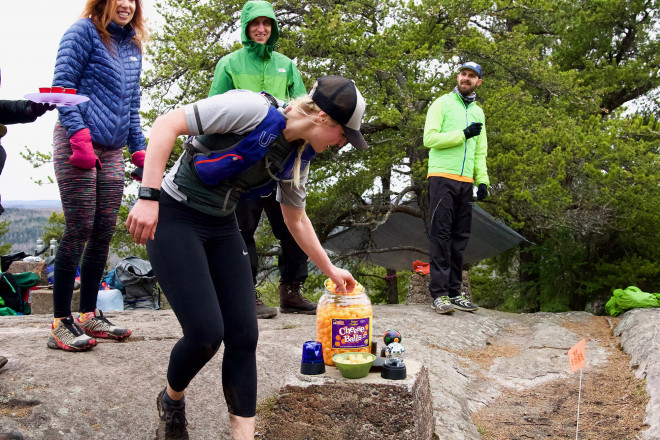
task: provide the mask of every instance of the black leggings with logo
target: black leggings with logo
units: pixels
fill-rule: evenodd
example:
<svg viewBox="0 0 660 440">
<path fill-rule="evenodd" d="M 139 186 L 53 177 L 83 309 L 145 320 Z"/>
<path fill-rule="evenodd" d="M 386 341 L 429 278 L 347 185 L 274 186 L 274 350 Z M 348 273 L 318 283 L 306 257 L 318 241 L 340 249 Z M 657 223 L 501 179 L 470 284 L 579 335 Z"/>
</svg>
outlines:
<svg viewBox="0 0 660 440">
<path fill-rule="evenodd" d="M 254 291 L 248 254 L 234 216 L 218 217 L 208 215 L 188 207 L 162 192 L 159 207 L 159 217 L 154 240 L 147 243 L 147 250 L 155 275 L 183 330 L 183 336 L 172 349 L 167 376 L 169 385 L 176 391 L 183 391 L 202 368 L 215 354 L 224 341 L 224 352 L 222 366 L 222 382 L 224 395 L 231 414 L 243 417 L 255 417 L 257 392 L 256 353 L 258 330 L 255 308 Z"/>
</svg>

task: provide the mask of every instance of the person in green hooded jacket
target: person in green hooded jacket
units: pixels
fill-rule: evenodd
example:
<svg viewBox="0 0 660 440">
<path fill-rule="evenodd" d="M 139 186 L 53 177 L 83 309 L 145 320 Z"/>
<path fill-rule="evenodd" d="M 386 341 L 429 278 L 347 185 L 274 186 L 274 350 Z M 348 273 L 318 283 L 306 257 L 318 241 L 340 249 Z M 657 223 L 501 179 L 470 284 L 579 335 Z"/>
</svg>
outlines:
<svg viewBox="0 0 660 440">
<path fill-rule="evenodd" d="M 220 59 L 217 64 L 209 96 L 220 94 L 233 89 L 244 89 L 256 92 L 264 91 L 285 102 L 307 94 L 298 69 L 292 60 L 273 50 L 279 39 L 278 22 L 271 4 L 266 1 L 249 1 L 245 2 L 241 15 L 241 34 L 242 48 Z M 292 313 L 315 314 L 316 306 L 301 295 L 301 289 L 308 275 L 308 258 L 296 242 L 285 225 L 280 206 L 275 197 L 275 186 L 267 195 L 241 199 L 236 208 L 236 217 L 249 254 L 253 278 L 255 285 L 258 268 L 258 259 L 254 235 L 260 222 L 262 211 L 266 213 L 273 233 L 280 243 L 281 251 L 278 257 L 280 307 L 281 313 Z M 255 287 L 255 295 L 257 317 L 262 319 L 274 317 L 277 313 L 276 308 L 266 306 L 259 298 Z"/>
<path fill-rule="evenodd" d="M 433 300 L 432 308 L 439 314 L 453 313 L 455 309 L 466 311 L 474 311 L 479 308 L 460 294 L 462 275 L 463 253 L 470 239 L 472 213 L 473 185 L 477 185 L 477 200 L 483 200 L 488 194 L 489 181 L 486 164 L 487 142 L 484 112 L 477 103 L 475 90 L 482 84 L 482 69 L 480 65 L 470 61 L 460 66 L 456 85 L 453 91 L 436 99 L 427 112 L 423 139 L 425 147 L 429 148 L 428 172 L 430 212 L 429 236 L 431 257 L 429 290 Z"/>
</svg>

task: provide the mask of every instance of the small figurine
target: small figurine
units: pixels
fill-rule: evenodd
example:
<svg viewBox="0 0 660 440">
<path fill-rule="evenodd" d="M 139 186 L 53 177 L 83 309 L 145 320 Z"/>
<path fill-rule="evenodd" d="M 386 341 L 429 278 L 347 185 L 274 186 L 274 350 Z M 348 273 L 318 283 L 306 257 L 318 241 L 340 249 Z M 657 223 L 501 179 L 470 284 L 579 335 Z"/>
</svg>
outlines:
<svg viewBox="0 0 660 440">
<path fill-rule="evenodd" d="M 401 334 L 397 330 L 389 329 L 385 334 L 383 338 L 384 342 L 386 346 L 394 342 L 400 343 L 402 340 Z"/>
<path fill-rule="evenodd" d="M 401 343 L 397 342 L 393 342 L 386 346 L 385 350 L 387 359 L 390 364 L 396 364 L 398 365 L 403 364 L 403 359 L 405 355 L 405 348 Z"/>
<path fill-rule="evenodd" d="M 402 338 L 400 333 L 395 330 L 388 330 L 384 336 L 384 341 L 386 346 L 383 350 L 383 355 L 387 358 L 383 365 L 383 368 L 381 372 L 381 377 L 392 380 L 402 380 L 406 378 L 406 367 L 403 360 L 405 355 L 405 349 L 401 342 Z"/>
</svg>

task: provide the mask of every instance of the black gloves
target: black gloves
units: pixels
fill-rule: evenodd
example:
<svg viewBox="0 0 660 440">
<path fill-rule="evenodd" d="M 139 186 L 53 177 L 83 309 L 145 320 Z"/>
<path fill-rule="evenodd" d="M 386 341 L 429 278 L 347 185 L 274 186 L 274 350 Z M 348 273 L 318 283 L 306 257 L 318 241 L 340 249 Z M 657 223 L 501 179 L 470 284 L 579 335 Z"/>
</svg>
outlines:
<svg viewBox="0 0 660 440">
<path fill-rule="evenodd" d="M 473 122 L 473 123 L 469 125 L 466 129 L 463 130 L 465 137 L 466 140 L 479 135 L 482 129 L 483 123 L 477 122 Z"/>
<path fill-rule="evenodd" d="M 0 100 L 0 124 L 9 125 L 7 124 L 27 123 L 34 122 L 38 117 L 43 115 L 46 111 L 56 109 L 56 104 L 38 103 L 27 100 Z"/>
<path fill-rule="evenodd" d="M 44 103 L 39 103 L 30 101 L 30 111 L 34 118 L 40 117 L 48 111 L 52 110 L 56 108 L 56 104 Z"/>
<path fill-rule="evenodd" d="M 34 122 L 38 116 L 33 113 L 32 106 L 34 102 L 27 100 L 0 100 L 0 124 L 5 124 L 5 125 L 21 123 L 27 123 Z"/>
<path fill-rule="evenodd" d="M 483 183 L 482 183 L 478 185 L 477 196 L 477 200 L 480 201 L 486 198 L 488 194 L 487 185 Z"/>
</svg>

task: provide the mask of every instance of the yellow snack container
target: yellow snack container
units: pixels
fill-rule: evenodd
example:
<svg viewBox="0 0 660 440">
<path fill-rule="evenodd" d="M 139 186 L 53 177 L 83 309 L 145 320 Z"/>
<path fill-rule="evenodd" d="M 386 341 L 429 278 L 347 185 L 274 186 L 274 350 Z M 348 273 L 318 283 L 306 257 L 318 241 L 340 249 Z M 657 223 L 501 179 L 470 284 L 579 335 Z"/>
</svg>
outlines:
<svg viewBox="0 0 660 440">
<path fill-rule="evenodd" d="M 373 319 L 373 309 L 369 298 L 366 294 L 362 285 L 358 283 L 352 292 L 336 292 L 336 285 L 328 278 L 325 283 L 326 290 L 319 300 L 317 306 L 317 341 L 322 342 L 324 363 L 328 365 L 334 365 L 332 358 L 334 354 L 349 352 L 356 353 L 360 352 L 371 353 L 371 346 Z"/>
</svg>

